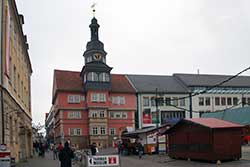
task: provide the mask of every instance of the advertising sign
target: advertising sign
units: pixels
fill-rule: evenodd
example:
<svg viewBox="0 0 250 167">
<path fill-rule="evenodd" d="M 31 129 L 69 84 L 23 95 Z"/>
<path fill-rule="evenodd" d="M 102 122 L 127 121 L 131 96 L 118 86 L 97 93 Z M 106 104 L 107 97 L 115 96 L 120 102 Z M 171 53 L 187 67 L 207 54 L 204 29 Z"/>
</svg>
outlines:
<svg viewBox="0 0 250 167">
<path fill-rule="evenodd" d="M 11 161 L 10 157 L 8 158 L 0 158 L 0 167 L 10 167 L 11 163 Z"/>
<path fill-rule="evenodd" d="M 159 146 L 159 152 L 166 152 L 166 144 L 164 143 L 160 143 Z"/>
<path fill-rule="evenodd" d="M 104 155 L 102 156 L 88 156 L 88 167 L 107 166 L 119 166 L 119 156 L 117 155 Z"/>
<path fill-rule="evenodd" d="M 144 109 L 143 114 L 143 124 L 151 124 L 151 113 L 150 109 Z"/>
<path fill-rule="evenodd" d="M 159 135 L 158 138 L 159 143 L 165 143 L 166 141 L 166 136 L 164 135 Z"/>
</svg>

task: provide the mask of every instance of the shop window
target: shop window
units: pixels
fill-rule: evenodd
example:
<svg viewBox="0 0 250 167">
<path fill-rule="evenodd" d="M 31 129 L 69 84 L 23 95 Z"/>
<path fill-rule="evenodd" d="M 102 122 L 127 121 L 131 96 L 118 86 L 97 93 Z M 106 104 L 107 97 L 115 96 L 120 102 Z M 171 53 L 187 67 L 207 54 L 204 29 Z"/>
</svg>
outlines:
<svg viewBox="0 0 250 167">
<path fill-rule="evenodd" d="M 231 97 L 227 97 L 227 105 L 232 105 L 232 98 Z"/>
<path fill-rule="evenodd" d="M 185 102 L 185 98 L 182 98 L 178 101 L 180 102 L 180 106 L 185 106 L 186 105 Z"/>
<path fill-rule="evenodd" d="M 223 97 L 221 99 L 221 105 L 224 106 L 226 105 L 226 99 L 227 98 Z"/>
<path fill-rule="evenodd" d="M 219 97 L 215 97 L 215 105 L 218 106 L 220 105 L 220 98 Z"/>
<path fill-rule="evenodd" d="M 210 106 L 211 102 L 210 104 L 210 97 L 206 97 L 205 100 L 205 104 L 206 106 Z"/>
<path fill-rule="evenodd" d="M 149 97 L 143 97 L 143 106 L 149 106 Z"/>
<path fill-rule="evenodd" d="M 233 105 L 238 105 L 238 98 L 237 97 L 233 97 Z"/>
<path fill-rule="evenodd" d="M 199 97 L 199 106 L 204 106 L 204 97 Z"/>
</svg>

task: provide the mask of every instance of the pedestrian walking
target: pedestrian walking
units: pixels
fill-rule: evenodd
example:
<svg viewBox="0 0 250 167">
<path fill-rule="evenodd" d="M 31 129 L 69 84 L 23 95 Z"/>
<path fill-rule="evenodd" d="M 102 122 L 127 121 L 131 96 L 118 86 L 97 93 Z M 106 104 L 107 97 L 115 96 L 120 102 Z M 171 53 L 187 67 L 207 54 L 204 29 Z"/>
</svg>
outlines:
<svg viewBox="0 0 250 167">
<path fill-rule="evenodd" d="M 139 158 L 141 159 L 143 154 L 143 147 L 141 143 L 139 141 L 137 144 L 137 149 Z"/>
<path fill-rule="evenodd" d="M 63 148 L 63 146 L 61 142 L 60 142 L 57 147 L 58 152 L 60 152 Z"/>
<path fill-rule="evenodd" d="M 44 157 L 45 155 L 45 147 L 44 143 L 39 143 L 39 156 Z"/>
<path fill-rule="evenodd" d="M 72 167 L 72 162 L 71 164 L 73 157 L 74 159 L 74 154 L 70 147 L 69 148 L 69 143 L 67 142 L 65 142 L 64 147 L 59 153 L 59 158 L 61 165 L 60 167 Z"/>
<path fill-rule="evenodd" d="M 53 160 L 58 159 L 58 151 L 56 145 L 53 144 L 52 147 L 53 155 L 53 159 L 55 159 Z"/>
<path fill-rule="evenodd" d="M 90 146 L 91 152 L 92 155 L 96 155 L 97 150 L 96 143 L 94 143 Z"/>
</svg>

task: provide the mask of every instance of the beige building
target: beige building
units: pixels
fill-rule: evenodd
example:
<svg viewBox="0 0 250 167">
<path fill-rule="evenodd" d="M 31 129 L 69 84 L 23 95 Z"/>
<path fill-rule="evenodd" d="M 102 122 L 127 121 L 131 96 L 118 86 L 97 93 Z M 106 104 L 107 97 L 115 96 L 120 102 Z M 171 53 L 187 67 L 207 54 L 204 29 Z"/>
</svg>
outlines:
<svg viewBox="0 0 250 167">
<path fill-rule="evenodd" d="M 15 157 L 16 161 L 24 160 L 32 155 L 32 130 L 31 123 L 32 119 L 31 114 L 31 104 L 30 79 L 32 72 L 31 63 L 29 57 L 27 39 L 23 33 L 22 26 L 24 23 L 24 17 L 18 13 L 18 12 L 15 0 L 2 0 L 0 8 L 3 8 L 1 16 L 1 36 L 1 40 L 0 79 L 0 118 L 0 134 L 1 144 L 7 144 L 7 149 L 11 151 L 11 156 Z"/>
</svg>

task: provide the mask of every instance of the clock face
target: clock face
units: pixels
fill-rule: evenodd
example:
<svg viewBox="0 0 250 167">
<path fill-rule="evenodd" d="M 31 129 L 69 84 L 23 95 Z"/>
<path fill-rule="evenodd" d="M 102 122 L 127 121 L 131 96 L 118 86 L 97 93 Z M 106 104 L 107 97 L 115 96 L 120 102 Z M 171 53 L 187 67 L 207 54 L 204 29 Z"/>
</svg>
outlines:
<svg viewBox="0 0 250 167">
<path fill-rule="evenodd" d="M 100 60 L 101 58 L 101 54 L 97 53 L 94 54 L 94 59 L 96 60 Z"/>
</svg>

